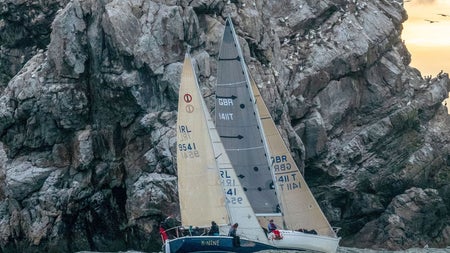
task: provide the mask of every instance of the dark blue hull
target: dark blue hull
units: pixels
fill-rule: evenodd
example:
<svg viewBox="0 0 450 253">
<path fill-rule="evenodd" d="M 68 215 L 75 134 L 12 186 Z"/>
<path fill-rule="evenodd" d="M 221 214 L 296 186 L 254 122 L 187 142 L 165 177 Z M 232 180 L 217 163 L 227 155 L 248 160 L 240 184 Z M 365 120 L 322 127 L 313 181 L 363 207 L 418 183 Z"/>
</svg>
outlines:
<svg viewBox="0 0 450 253">
<path fill-rule="evenodd" d="M 237 246 L 235 241 L 233 244 L 233 238 L 226 236 L 187 236 L 170 240 L 164 245 L 164 249 L 165 253 L 178 253 L 201 252 L 231 252 L 248 253 L 260 251 L 264 250 L 277 249 L 270 245 L 258 242 L 251 241 L 243 239 L 240 239 Z"/>
</svg>

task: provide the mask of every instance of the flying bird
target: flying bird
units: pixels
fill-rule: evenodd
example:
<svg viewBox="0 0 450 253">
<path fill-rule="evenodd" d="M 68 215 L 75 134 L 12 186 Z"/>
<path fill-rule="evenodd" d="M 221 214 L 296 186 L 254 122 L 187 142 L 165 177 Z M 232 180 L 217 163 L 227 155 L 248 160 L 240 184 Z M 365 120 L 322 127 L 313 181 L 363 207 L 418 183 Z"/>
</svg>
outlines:
<svg viewBox="0 0 450 253">
<path fill-rule="evenodd" d="M 444 17 L 450 17 L 450 15 L 446 14 L 444 14 L 438 13 L 440 14 L 436 14 Z"/>
<path fill-rule="evenodd" d="M 430 23 L 436 23 L 439 21 L 425 19 L 425 21 L 428 21 Z"/>
</svg>

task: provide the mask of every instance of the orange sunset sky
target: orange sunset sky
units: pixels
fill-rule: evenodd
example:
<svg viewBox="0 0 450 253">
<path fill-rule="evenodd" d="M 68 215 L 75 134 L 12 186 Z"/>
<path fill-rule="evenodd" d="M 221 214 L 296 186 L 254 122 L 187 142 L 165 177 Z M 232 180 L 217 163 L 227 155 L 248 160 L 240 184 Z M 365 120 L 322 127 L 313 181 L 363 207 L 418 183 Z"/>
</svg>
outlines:
<svg viewBox="0 0 450 253">
<path fill-rule="evenodd" d="M 408 14 L 408 20 L 403 24 L 404 28 L 402 34 L 402 39 L 404 39 L 408 49 L 412 56 L 411 66 L 420 70 L 422 76 L 426 76 L 430 75 L 435 76 L 442 70 L 448 73 L 450 72 L 450 0 L 404 0 L 404 6 Z"/>
</svg>

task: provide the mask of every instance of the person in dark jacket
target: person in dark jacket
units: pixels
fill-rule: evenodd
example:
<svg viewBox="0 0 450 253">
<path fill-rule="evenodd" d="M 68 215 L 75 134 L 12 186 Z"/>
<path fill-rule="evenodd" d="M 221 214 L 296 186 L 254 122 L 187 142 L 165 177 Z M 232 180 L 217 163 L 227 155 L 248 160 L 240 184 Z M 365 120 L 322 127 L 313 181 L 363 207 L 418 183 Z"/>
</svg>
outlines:
<svg viewBox="0 0 450 253">
<path fill-rule="evenodd" d="M 270 233 L 277 229 L 277 227 L 272 218 L 269 222 L 268 227 L 268 232 Z"/>
<path fill-rule="evenodd" d="M 268 227 L 268 229 L 269 233 L 273 233 L 275 237 L 273 238 L 277 240 L 282 239 L 282 236 L 279 230 L 278 229 L 277 225 L 274 222 L 272 218 L 269 222 Z"/>
<path fill-rule="evenodd" d="M 217 224 L 214 222 L 216 221 L 212 221 L 211 223 L 211 227 L 208 233 L 208 235 L 217 236 L 219 235 L 219 228 Z"/>
<path fill-rule="evenodd" d="M 229 236 L 233 237 L 233 246 L 238 247 L 240 246 L 240 240 L 239 236 L 237 236 L 236 232 L 237 234 L 238 223 L 234 223 L 236 224 L 233 224 L 230 228 L 228 235 Z"/>
<path fill-rule="evenodd" d="M 238 223 L 236 223 L 232 225 L 229 230 L 228 236 L 230 236 L 235 237 L 236 235 L 237 230 L 238 226 Z"/>
</svg>

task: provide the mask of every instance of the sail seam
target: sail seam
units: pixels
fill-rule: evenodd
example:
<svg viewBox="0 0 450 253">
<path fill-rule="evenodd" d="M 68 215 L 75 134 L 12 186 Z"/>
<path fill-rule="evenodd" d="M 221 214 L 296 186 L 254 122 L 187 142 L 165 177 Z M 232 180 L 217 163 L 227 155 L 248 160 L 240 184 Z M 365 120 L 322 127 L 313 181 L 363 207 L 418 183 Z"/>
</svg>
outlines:
<svg viewBox="0 0 450 253">
<path fill-rule="evenodd" d="M 219 61 L 234 61 L 235 60 L 240 61 L 240 57 L 238 55 L 237 57 L 231 58 L 219 58 Z"/>
</svg>

